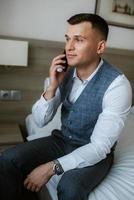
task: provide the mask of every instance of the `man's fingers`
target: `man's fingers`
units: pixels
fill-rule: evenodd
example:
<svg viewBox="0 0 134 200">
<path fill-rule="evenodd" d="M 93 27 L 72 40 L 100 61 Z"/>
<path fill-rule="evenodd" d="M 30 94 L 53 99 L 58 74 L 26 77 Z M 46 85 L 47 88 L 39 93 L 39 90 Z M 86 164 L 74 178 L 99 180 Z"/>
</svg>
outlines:
<svg viewBox="0 0 134 200">
<path fill-rule="evenodd" d="M 29 190 L 31 188 L 32 184 L 30 181 L 29 177 L 27 177 L 24 182 L 24 187 L 28 189 Z"/>
<path fill-rule="evenodd" d="M 28 182 L 28 178 L 27 177 L 24 181 L 24 187 L 27 187 Z"/>
<path fill-rule="evenodd" d="M 36 187 L 35 190 L 35 192 L 39 192 L 41 188 L 40 187 Z"/>
<path fill-rule="evenodd" d="M 28 190 L 31 190 L 32 186 L 33 185 L 29 182 L 26 186 L 27 191 Z"/>
<path fill-rule="evenodd" d="M 24 187 L 28 190 L 32 191 L 33 192 L 38 192 L 40 189 L 40 187 L 36 185 L 34 185 L 34 184 L 29 182 L 27 178 L 24 182 Z"/>
<path fill-rule="evenodd" d="M 62 54 L 57 56 L 52 60 L 55 61 L 61 59 L 65 57 L 65 54 Z"/>
<path fill-rule="evenodd" d="M 53 68 L 53 67 L 57 65 L 61 65 L 65 63 L 66 62 L 63 58 L 66 56 L 63 54 L 61 55 L 60 55 L 56 57 L 53 59 L 51 67 Z"/>
<path fill-rule="evenodd" d="M 41 188 L 41 187 L 38 186 L 33 184 L 33 186 L 32 184 L 30 188 L 29 189 L 30 191 L 35 192 L 39 192 Z"/>
</svg>

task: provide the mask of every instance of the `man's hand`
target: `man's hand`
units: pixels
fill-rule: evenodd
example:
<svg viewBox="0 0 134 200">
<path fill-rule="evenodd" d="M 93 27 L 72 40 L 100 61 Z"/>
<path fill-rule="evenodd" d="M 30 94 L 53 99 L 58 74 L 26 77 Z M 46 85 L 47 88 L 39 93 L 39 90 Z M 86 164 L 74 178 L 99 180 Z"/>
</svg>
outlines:
<svg viewBox="0 0 134 200">
<path fill-rule="evenodd" d="M 56 56 L 52 61 L 49 73 L 50 73 L 50 83 L 51 87 L 57 88 L 64 78 L 64 77 L 66 73 L 64 70 L 61 72 L 56 71 L 60 68 L 58 67 L 62 68 L 66 61 L 62 58 L 65 58 L 65 54 L 61 54 L 61 55 Z"/>
<path fill-rule="evenodd" d="M 52 176 L 53 175 L 54 175 L 53 169 L 53 165 L 54 165 L 53 161 L 51 162 L 49 162 L 45 164 L 43 164 L 34 169 L 31 173 L 27 175 L 27 177 L 24 182 L 24 187 L 27 189 L 32 191 L 33 192 L 38 192 L 44 184 L 46 184 Z"/>
<path fill-rule="evenodd" d="M 66 74 L 67 73 L 63 70 L 62 72 L 58 72 L 57 70 L 59 67 L 63 67 L 62 64 L 65 64 L 66 61 L 62 59 L 65 58 L 65 54 L 61 54 L 61 55 L 55 57 L 52 61 L 52 62 L 49 72 L 50 82 L 49 86 L 43 95 L 46 100 L 48 100 L 54 97 L 55 95 L 56 90 L 59 86 L 60 84 L 63 80 Z"/>
</svg>

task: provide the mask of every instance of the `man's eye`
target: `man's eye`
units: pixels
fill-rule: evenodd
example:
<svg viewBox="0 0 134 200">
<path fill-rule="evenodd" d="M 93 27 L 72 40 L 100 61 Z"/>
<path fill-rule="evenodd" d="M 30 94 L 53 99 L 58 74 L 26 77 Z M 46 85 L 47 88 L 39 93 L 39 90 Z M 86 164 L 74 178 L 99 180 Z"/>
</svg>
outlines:
<svg viewBox="0 0 134 200">
<path fill-rule="evenodd" d="M 83 39 L 79 38 L 75 39 L 79 42 L 83 42 Z"/>
<path fill-rule="evenodd" d="M 69 41 L 69 37 L 65 37 L 65 40 L 68 41 Z"/>
<path fill-rule="evenodd" d="M 66 37 L 65 40 L 68 41 L 69 41 L 69 38 Z"/>
</svg>

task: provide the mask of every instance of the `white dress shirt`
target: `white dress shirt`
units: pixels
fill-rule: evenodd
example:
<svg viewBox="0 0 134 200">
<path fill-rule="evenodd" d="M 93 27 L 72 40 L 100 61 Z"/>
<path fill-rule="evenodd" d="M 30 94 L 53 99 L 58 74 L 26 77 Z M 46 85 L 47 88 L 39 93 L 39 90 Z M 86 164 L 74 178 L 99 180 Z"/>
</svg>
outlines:
<svg viewBox="0 0 134 200">
<path fill-rule="evenodd" d="M 111 148 L 118 139 L 123 130 L 125 120 L 130 110 L 132 102 L 132 92 L 130 84 L 125 75 L 119 75 L 110 85 L 106 91 L 103 98 L 102 105 L 102 112 L 99 116 L 96 124 L 90 139 L 92 140 L 87 144 L 78 148 L 69 154 L 59 158 L 58 159 L 64 170 L 65 171 L 76 168 L 80 168 L 93 165 L 105 158 L 108 153 L 110 153 Z M 58 88 L 54 97 L 50 100 L 46 101 L 43 96 L 33 105 L 32 111 L 33 117 L 38 126 L 42 127 L 46 124 L 52 119 L 56 112 L 58 107 L 61 103 L 61 97 L 59 88 Z M 79 79 L 75 70 L 73 76 L 74 80 L 72 89 L 70 94 L 69 99 L 72 103 L 74 103 L 90 80 L 94 77 L 98 70 L 101 66 L 103 61 L 102 59 L 97 68 L 86 80 L 82 81 Z"/>
</svg>

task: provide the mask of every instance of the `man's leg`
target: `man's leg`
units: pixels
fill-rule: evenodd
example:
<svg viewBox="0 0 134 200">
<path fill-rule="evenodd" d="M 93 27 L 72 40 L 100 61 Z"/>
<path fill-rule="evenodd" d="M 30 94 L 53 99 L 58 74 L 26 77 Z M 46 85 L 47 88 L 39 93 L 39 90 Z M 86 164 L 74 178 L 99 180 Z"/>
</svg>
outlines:
<svg viewBox="0 0 134 200">
<path fill-rule="evenodd" d="M 35 140 L 18 145 L 15 147 L 7 150 L 0 155 L 0 199 L 3 200 L 21 200 L 21 199 L 23 195 L 23 182 L 25 178 L 33 169 L 41 164 L 45 163 L 63 155 L 62 147 L 64 144 L 56 138 L 54 136 L 50 136 L 50 137 L 43 138 Z"/>
<path fill-rule="evenodd" d="M 109 171 L 112 165 L 113 161 L 113 153 L 112 153 L 108 155 L 107 158 L 95 165 L 90 167 L 87 167 L 79 169 L 74 169 L 67 172 L 63 175 L 58 185 L 57 189 L 58 199 L 61 200 L 88 200 L 88 197 L 91 191 L 102 181 Z"/>
</svg>

